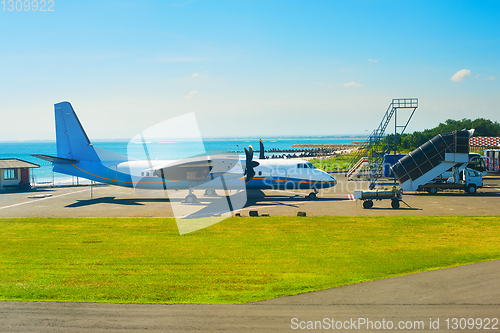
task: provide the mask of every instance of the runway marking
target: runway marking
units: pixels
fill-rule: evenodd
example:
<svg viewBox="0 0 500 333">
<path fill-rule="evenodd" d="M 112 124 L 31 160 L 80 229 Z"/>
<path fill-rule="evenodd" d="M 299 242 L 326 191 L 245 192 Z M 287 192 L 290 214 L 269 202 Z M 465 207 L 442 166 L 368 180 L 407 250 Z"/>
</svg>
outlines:
<svg viewBox="0 0 500 333">
<path fill-rule="evenodd" d="M 85 189 L 83 190 L 78 191 L 62 194 L 58 195 L 49 197 L 47 197 L 35 200 L 28 201 L 11 205 L 7 206 L 1 207 L 0 208 L 1 209 L 9 208 L 22 205 L 49 199 L 68 195 L 82 192 L 91 190 L 89 189 Z"/>
<path fill-rule="evenodd" d="M 500 191 L 500 189 L 495 187 L 484 185 L 486 186 L 482 186 L 485 187 L 490 188 Z"/>
<path fill-rule="evenodd" d="M 300 204 L 316 202 L 313 200 L 307 200 L 305 201 L 299 201 L 288 204 L 279 204 L 260 206 L 250 207 L 246 207 L 235 211 L 235 212 L 249 210 L 254 209 L 265 208 L 269 208 L 283 206 L 291 206 L 296 204 Z M 339 200 L 344 202 L 349 201 L 355 201 L 353 195 L 348 195 L 348 198 L 350 199 L 343 200 Z M 352 200 L 351 198 L 352 196 Z"/>
<path fill-rule="evenodd" d="M 288 206 L 292 206 L 298 204 L 303 204 L 315 202 L 314 200 L 307 200 L 303 201 L 298 201 L 291 203 L 276 204 L 266 205 L 258 205 L 250 207 L 246 207 L 231 211 L 223 211 L 201 214 L 198 216 L 208 215 L 206 216 L 213 215 L 232 214 L 244 211 L 261 209 L 266 208 L 271 208 Z M 354 196 L 352 195 L 348 195 L 348 199 L 338 200 L 342 202 L 355 201 Z M 188 214 L 177 217 L 171 217 L 174 218 L 178 218 L 183 219 L 189 216 L 196 216 L 196 212 L 192 214 Z M 278 191 L 280 190 L 269 190 L 272 191 Z M 157 217 L 160 218 L 162 217 Z"/>
<path fill-rule="evenodd" d="M 280 204 L 268 205 L 251 207 L 247 207 L 237 210 L 240 211 L 244 211 L 253 209 L 266 208 L 276 207 L 291 206 L 298 204 L 308 203 L 312 202 L 309 200 L 307 201 L 299 201 L 288 204 Z"/>
</svg>

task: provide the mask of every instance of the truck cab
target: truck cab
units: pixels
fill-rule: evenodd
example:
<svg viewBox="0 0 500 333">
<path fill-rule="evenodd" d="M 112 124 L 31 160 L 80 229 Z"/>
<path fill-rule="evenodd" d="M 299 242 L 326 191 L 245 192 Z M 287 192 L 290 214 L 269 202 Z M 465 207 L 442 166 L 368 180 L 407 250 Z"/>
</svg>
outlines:
<svg viewBox="0 0 500 333">
<path fill-rule="evenodd" d="M 465 190 L 469 193 L 475 193 L 477 189 L 478 188 L 482 188 L 483 186 L 483 181 L 482 174 L 478 171 L 473 169 L 469 169 L 467 168 L 463 174 L 463 181 L 465 185 Z"/>
<path fill-rule="evenodd" d="M 462 169 L 458 167 L 454 167 L 452 171 L 452 176 L 447 178 L 441 177 L 441 176 L 436 178 L 432 181 L 424 185 L 419 186 L 418 191 L 423 191 L 424 190 L 431 194 L 436 194 L 440 190 L 463 190 L 468 193 L 472 194 L 476 193 L 478 188 L 483 188 L 483 181 L 481 173 L 476 170 L 467 168 L 460 170 Z"/>
<path fill-rule="evenodd" d="M 468 169 L 472 169 L 478 171 L 483 177 L 487 175 L 486 158 L 477 153 L 469 153 L 469 162 L 467 166 Z"/>
</svg>

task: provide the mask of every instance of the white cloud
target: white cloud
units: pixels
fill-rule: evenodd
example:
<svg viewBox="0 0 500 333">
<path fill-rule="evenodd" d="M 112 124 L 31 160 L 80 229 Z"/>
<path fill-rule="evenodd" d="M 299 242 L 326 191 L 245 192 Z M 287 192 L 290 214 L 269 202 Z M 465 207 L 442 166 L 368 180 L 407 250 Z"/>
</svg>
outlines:
<svg viewBox="0 0 500 333">
<path fill-rule="evenodd" d="M 486 80 L 493 81 L 497 79 L 497 77 L 491 76 L 490 77 L 483 79 Z"/>
<path fill-rule="evenodd" d="M 352 82 L 346 83 L 343 85 L 345 88 L 358 88 L 363 87 L 363 84 L 357 83 L 353 81 Z"/>
<path fill-rule="evenodd" d="M 471 71 L 467 69 L 462 69 L 454 74 L 450 79 L 451 81 L 456 82 L 461 82 L 467 79 L 471 75 Z"/>
<path fill-rule="evenodd" d="M 197 77 L 200 75 L 198 73 L 194 73 L 193 72 L 192 77 Z"/>
<path fill-rule="evenodd" d="M 198 91 L 194 91 L 194 90 L 190 92 L 185 98 L 186 99 L 194 99 L 198 98 L 199 91 L 198 93 Z"/>
<path fill-rule="evenodd" d="M 370 62 L 375 62 L 375 63 L 379 62 L 379 59 L 373 59 L 371 58 L 367 60 Z"/>
</svg>

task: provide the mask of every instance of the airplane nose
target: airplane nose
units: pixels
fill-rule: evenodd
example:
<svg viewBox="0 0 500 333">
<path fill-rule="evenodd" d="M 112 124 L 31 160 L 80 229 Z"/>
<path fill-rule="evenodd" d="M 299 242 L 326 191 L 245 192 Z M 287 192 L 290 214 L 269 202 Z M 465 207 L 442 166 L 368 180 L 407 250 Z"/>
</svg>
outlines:
<svg viewBox="0 0 500 333">
<path fill-rule="evenodd" d="M 337 184 L 337 182 L 335 178 L 333 176 L 329 175 L 329 179 L 328 183 L 332 185 L 333 186 Z"/>
</svg>

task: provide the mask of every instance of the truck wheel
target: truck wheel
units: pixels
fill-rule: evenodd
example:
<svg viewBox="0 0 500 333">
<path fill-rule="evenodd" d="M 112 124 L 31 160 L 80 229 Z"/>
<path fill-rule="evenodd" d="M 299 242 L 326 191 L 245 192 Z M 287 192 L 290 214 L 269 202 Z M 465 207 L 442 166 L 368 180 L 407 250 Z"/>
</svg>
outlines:
<svg viewBox="0 0 500 333">
<path fill-rule="evenodd" d="M 363 208 L 366 209 L 371 209 L 369 208 L 373 207 L 373 201 L 371 200 L 367 200 L 363 202 Z"/>
<path fill-rule="evenodd" d="M 400 208 L 400 204 L 399 200 L 392 200 L 391 205 L 393 209 L 398 209 Z"/>
<path fill-rule="evenodd" d="M 428 193 L 431 194 L 436 194 L 438 191 L 439 190 L 435 187 L 431 187 L 428 189 Z"/>
<path fill-rule="evenodd" d="M 469 194 L 473 194 L 477 192 L 476 186 L 472 184 L 467 186 L 467 191 Z"/>
</svg>

